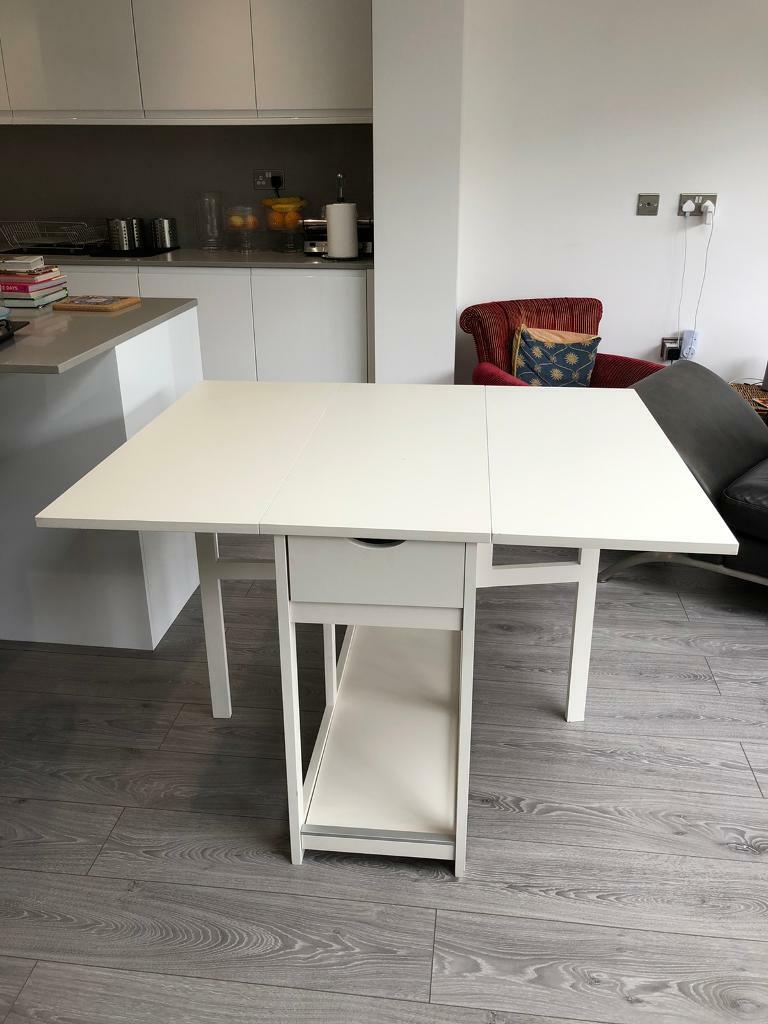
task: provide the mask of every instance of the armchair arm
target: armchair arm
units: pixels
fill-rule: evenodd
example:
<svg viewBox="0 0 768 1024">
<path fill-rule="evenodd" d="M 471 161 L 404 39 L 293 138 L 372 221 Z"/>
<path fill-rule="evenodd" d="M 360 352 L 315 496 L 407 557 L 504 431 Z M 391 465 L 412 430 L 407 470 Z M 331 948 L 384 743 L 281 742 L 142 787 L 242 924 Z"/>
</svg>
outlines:
<svg viewBox="0 0 768 1024">
<path fill-rule="evenodd" d="M 627 388 L 662 368 L 663 364 L 625 356 L 598 352 L 589 386 L 607 388 Z"/>
<path fill-rule="evenodd" d="M 494 364 L 489 362 L 481 362 L 474 367 L 472 378 L 473 384 L 488 385 L 523 386 L 529 386 L 527 383 L 512 375 L 503 370 Z"/>
</svg>

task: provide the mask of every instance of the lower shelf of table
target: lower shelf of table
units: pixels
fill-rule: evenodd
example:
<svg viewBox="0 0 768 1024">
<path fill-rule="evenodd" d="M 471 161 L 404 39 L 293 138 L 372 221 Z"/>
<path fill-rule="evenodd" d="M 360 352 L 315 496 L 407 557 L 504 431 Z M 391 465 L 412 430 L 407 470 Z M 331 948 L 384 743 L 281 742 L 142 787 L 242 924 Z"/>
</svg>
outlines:
<svg viewBox="0 0 768 1024">
<path fill-rule="evenodd" d="M 453 859 L 455 834 L 460 633 L 452 631 L 410 628 L 356 627 L 344 662 L 335 706 L 328 709 L 317 742 L 307 782 L 307 811 L 302 832 L 303 848 L 418 856 Z"/>
</svg>

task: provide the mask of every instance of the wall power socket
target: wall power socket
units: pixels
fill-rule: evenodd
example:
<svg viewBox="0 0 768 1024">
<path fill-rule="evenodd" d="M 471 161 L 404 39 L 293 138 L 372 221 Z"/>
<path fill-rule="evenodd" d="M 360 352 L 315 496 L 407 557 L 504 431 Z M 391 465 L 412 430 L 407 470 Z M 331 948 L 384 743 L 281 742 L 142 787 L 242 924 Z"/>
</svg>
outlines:
<svg viewBox="0 0 768 1024">
<path fill-rule="evenodd" d="M 661 359 L 668 362 L 675 361 L 680 358 L 680 339 L 676 336 L 662 337 L 660 352 Z"/>
</svg>

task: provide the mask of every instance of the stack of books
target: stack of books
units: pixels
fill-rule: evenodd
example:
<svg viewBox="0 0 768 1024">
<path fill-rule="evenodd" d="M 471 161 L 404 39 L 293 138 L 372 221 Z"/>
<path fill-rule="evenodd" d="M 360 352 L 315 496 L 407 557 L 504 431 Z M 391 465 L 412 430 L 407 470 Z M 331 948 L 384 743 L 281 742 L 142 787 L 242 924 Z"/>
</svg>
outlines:
<svg viewBox="0 0 768 1024">
<path fill-rule="evenodd" d="M 67 296 L 66 278 L 56 266 L 45 265 L 43 256 L 16 256 L 3 258 L 0 254 L 0 306 L 23 309 L 39 309 Z"/>
</svg>

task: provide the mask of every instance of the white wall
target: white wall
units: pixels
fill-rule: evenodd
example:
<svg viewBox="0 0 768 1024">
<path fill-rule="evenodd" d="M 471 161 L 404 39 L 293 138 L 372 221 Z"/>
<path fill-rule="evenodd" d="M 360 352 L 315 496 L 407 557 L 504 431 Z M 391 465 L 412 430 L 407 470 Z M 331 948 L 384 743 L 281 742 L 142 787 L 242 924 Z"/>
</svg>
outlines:
<svg viewBox="0 0 768 1024">
<path fill-rule="evenodd" d="M 717 191 L 720 199 L 700 320 L 700 361 L 727 377 L 761 376 L 768 358 L 768 335 L 764 297 L 768 283 L 768 0 L 465 0 L 459 259 L 459 309 L 478 300 L 591 294 L 604 300 L 603 350 L 656 359 L 661 336 L 676 331 L 684 220 L 675 215 L 680 191 Z M 696 222 L 690 227 L 689 271 L 681 326 L 692 326 L 707 230 Z M 661 212 L 656 219 L 633 215 L 638 191 L 661 192 Z M 456 379 L 466 379 L 471 341 L 461 334 Z"/>
<path fill-rule="evenodd" d="M 454 373 L 454 347 L 456 299 L 463 0 L 373 0 L 374 122 L 374 212 L 376 227 L 375 378 L 381 382 L 452 382 Z"/>
</svg>

